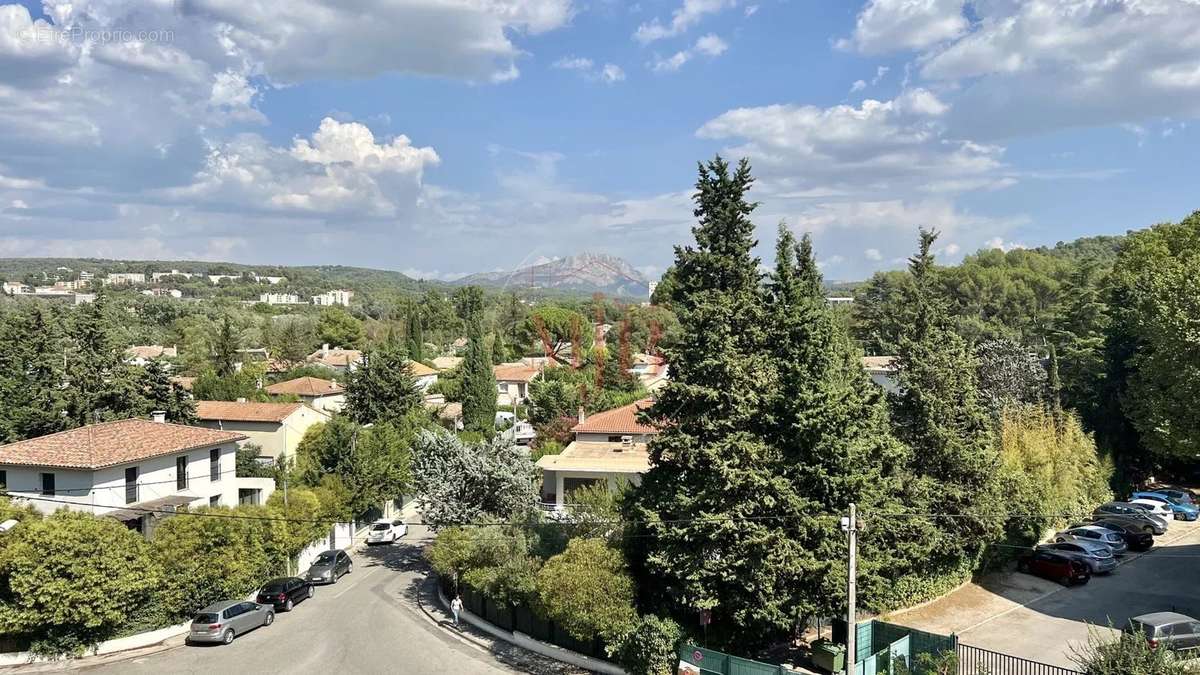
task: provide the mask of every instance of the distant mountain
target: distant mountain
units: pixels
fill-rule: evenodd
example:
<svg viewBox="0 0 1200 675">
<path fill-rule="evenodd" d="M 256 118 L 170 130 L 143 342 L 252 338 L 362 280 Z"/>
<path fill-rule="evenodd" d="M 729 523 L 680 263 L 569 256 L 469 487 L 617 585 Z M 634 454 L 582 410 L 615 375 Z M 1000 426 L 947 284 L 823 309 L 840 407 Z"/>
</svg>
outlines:
<svg viewBox="0 0 1200 675">
<path fill-rule="evenodd" d="M 477 273 L 455 281 L 455 285 L 475 285 L 526 290 L 547 289 L 581 292 L 601 292 L 609 295 L 648 298 L 649 281 L 626 261 L 619 257 L 603 254 L 585 252 L 575 255 L 508 271 Z"/>
</svg>

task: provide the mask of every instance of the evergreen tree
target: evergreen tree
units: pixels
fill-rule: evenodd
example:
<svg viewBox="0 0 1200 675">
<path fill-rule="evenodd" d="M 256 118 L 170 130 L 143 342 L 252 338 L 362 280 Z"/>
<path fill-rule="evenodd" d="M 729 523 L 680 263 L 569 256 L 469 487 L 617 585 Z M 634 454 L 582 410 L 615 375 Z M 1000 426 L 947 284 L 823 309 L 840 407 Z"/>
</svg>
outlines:
<svg viewBox="0 0 1200 675">
<path fill-rule="evenodd" d="M 213 349 L 213 367 L 219 377 L 229 377 L 237 371 L 238 353 L 240 346 L 240 338 L 228 314 L 224 315 L 214 338 Z"/>
<path fill-rule="evenodd" d="M 467 326 L 468 345 L 461 367 L 463 375 L 462 390 L 462 402 L 464 430 L 479 433 L 489 438 L 494 434 L 497 390 L 483 327 L 483 296 L 480 287 L 468 286 L 460 292 L 460 309 Z"/>
<path fill-rule="evenodd" d="M 409 314 L 407 326 L 408 345 L 408 353 L 410 358 L 414 361 L 420 362 L 424 361 L 423 348 L 424 343 L 423 330 L 418 313 L 415 311 Z"/>
<path fill-rule="evenodd" d="M 67 414 L 73 425 L 77 426 L 107 420 L 129 417 L 140 413 L 140 395 L 130 367 L 123 362 L 124 348 L 115 341 L 115 322 L 108 315 L 108 301 L 101 295 L 95 302 L 76 308 L 69 330 L 65 375 L 69 384 Z"/>
<path fill-rule="evenodd" d="M 651 467 L 631 502 L 631 521 L 643 524 L 644 531 L 629 541 L 644 548 L 630 552 L 634 565 L 644 567 L 642 577 L 655 579 L 650 598 L 692 623 L 701 609 L 713 612 L 709 638 L 721 645 L 766 641 L 791 625 L 788 571 L 795 556 L 794 531 L 777 517 L 798 507 L 796 496 L 784 479 L 771 470 L 778 462 L 777 452 L 761 440 L 762 414 L 774 384 L 770 358 L 766 352 L 766 321 L 750 216 L 756 205 L 745 198 L 753 180 L 744 159 L 734 171 L 720 157 L 700 166 L 695 195 L 695 246 L 675 247 L 675 291 L 671 300 L 683 328 L 678 342 L 664 350 L 671 365 L 671 378 L 645 416 L 663 429 L 650 444 Z"/>
<path fill-rule="evenodd" d="M 145 402 L 145 412 L 164 411 L 168 421 L 180 424 L 195 424 L 197 420 L 195 404 L 192 398 L 178 383 L 171 381 L 169 373 L 161 361 L 154 359 L 147 364 L 141 378 L 141 386 Z"/>
<path fill-rule="evenodd" d="M 346 394 L 345 413 L 353 420 L 361 424 L 395 421 L 423 405 L 423 398 L 411 369 L 411 363 L 398 339 L 389 339 L 365 354 L 363 362 L 358 368 L 349 372 L 346 379 Z"/>
<path fill-rule="evenodd" d="M 0 400 L 5 402 L 0 408 L 0 442 L 10 442 L 57 432 L 68 428 L 70 421 L 65 415 L 67 406 L 66 393 L 63 388 L 65 348 L 58 322 L 41 307 L 32 307 L 10 314 L 0 325 Z"/>
<path fill-rule="evenodd" d="M 821 279 L 808 234 L 797 245 L 790 231 L 781 225 L 777 242 L 776 265 L 768 290 L 769 324 L 768 350 L 777 369 L 777 386 L 763 416 L 763 434 L 767 444 L 777 451 L 772 469 L 788 483 L 788 500 L 777 503 L 776 511 L 793 535 L 779 560 L 784 612 L 799 627 L 808 617 L 834 615 L 844 606 L 844 536 L 837 518 L 853 501 L 864 514 L 894 510 L 900 470 L 907 458 L 903 447 L 891 436 L 881 392 L 863 373 L 857 349 L 824 300 Z M 887 548 L 864 546 L 859 576 L 863 604 L 871 607 L 886 582 L 881 576 L 890 571 L 879 553 Z"/>
<path fill-rule="evenodd" d="M 905 503 L 918 513 L 930 514 L 931 536 L 925 539 L 924 574 L 961 573 L 974 567 L 984 547 L 998 537 L 1002 520 L 996 486 L 998 456 L 992 442 L 989 417 L 979 400 L 976 378 L 976 363 L 968 344 L 953 330 L 950 315 L 935 286 L 934 261 L 931 249 L 938 233 L 921 229 L 919 253 L 910 260 L 909 268 L 913 283 L 907 299 L 913 318 L 900 337 L 896 361 L 899 392 L 891 395 L 893 428 L 912 451 L 912 479 L 905 482 Z"/>
</svg>

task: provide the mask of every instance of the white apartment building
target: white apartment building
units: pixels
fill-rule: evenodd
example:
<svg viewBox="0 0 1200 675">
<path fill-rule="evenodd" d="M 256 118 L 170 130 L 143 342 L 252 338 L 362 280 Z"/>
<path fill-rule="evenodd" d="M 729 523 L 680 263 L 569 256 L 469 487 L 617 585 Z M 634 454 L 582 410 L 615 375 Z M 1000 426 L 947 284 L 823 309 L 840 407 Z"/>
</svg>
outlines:
<svg viewBox="0 0 1200 675">
<path fill-rule="evenodd" d="M 104 285 L 142 284 L 146 282 L 146 275 L 142 273 L 109 273 L 103 281 Z"/>
<path fill-rule="evenodd" d="M 287 305 L 302 304 L 300 297 L 296 294 L 292 293 L 264 293 L 260 295 L 259 302 L 271 305 Z"/>
<path fill-rule="evenodd" d="M 336 305 L 349 306 L 353 293 L 351 290 L 333 290 L 312 297 L 312 304 L 320 306 L 331 306 Z"/>
<path fill-rule="evenodd" d="M 167 277 L 178 277 L 190 279 L 193 275 L 192 273 L 184 272 L 175 269 L 168 271 L 164 271 L 152 272 L 151 277 L 152 281 L 157 282 L 161 279 Z"/>
<path fill-rule="evenodd" d="M 236 477 L 236 447 L 246 436 L 240 433 L 166 423 L 159 412 L 153 420 L 130 419 L 101 423 L 0 446 L 0 480 L 17 502 L 26 501 L 45 514 L 64 508 L 115 518 L 149 536 L 157 522 L 180 507 L 235 506 L 240 503 L 264 503 L 274 490 L 273 479 Z"/>
</svg>

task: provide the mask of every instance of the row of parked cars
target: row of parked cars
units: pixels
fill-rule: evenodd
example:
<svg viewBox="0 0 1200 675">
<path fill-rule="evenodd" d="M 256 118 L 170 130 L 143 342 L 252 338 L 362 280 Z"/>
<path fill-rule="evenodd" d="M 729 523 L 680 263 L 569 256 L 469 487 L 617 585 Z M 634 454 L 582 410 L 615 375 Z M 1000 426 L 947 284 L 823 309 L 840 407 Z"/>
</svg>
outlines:
<svg viewBox="0 0 1200 675">
<path fill-rule="evenodd" d="M 1065 585 L 1086 584 L 1093 575 L 1110 573 L 1117 567 L 1117 559 L 1130 551 L 1147 551 L 1153 546 L 1153 537 L 1166 533 L 1172 520 L 1196 521 L 1200 514 L 1196 496 L 1183 488 L 1165 487 L 1132 493 L 1128 501 L 1107 503 L 1095 509 L 1090 518 L 1055 534 L 1052 543 L 1042 544 L 1018 560 L 1018 570 L 1057 581 Z"/>
<path fill-rule="evenodd" d="M 292 611 L 296 604 L 313 597 L 315 584 L 336 584 L 341 577 L 353 571 L 353 561 L 344 550 L 328 550 L 319 554 L 302 577 L 282 577 L 269 581 L 258 591 L 255 601 L 228 600 L 211 604 L 195 614 L 187 638 L 192 643 L 217 643 L 230 644 L 239 635 L 274 622 L 276 611 Z M 407 534 L 407 526 L 400 520 L 379 520 L 372 524 L 367 535 L 366 544 L 392 544 Z"/>
</svg>

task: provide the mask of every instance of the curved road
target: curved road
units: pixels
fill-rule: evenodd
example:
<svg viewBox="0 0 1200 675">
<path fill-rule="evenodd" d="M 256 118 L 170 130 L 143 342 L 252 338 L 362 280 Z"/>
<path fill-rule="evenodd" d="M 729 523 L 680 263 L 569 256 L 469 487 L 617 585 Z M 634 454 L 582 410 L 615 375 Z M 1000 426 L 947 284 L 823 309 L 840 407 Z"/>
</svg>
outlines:
<svg viewBox="0 0 1200 675">
<path fill-rule="evenodd" d="M 228 646 L 185 646 L 177 639 L 180 646 L 166 651 L 98 665 L 76 662 L 72 668 L 97 673 L 193 673 L 270 672 L 339 674 L 392 672 L 483 675 L 518 672 L 543 673 L 575 672 L 567 667 L 499 642 L 490 651 L 455 636 L 449 628 L 438 624 L 420 609 L 420 601 L 439 619 L 446 615 L 439 609 L 429 608 L 431 588 L 420 549 L 429 539 L 425 527 L 411 525 L 409 537 L 392 546 L 378 546 L 353 552 L 354 570 L 334 585 L 318 587 L 313 598 L 297 605 L 291 613 L 279 612 L 273 625 L 245 634 Z"/>
</svg>

